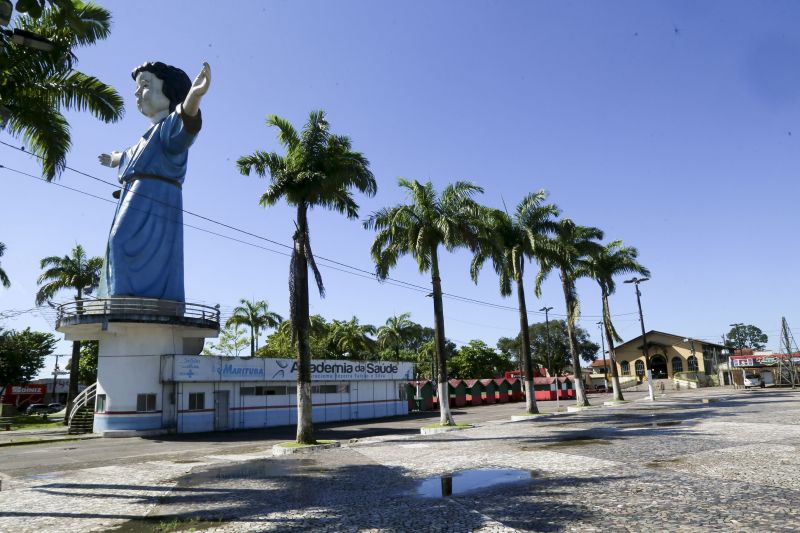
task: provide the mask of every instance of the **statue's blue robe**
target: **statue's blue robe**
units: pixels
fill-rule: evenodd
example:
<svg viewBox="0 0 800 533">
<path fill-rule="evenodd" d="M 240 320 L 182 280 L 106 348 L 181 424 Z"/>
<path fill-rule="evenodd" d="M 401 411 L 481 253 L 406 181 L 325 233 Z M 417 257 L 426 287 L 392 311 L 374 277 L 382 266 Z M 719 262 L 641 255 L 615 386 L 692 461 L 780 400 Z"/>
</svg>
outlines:
<svg viewBox="0 0 800 533">
<path fill-rule="evenodd" d="M 191 118 L 178 106 L 176 110 L 150 128 L 135 145 L 124 152 L 119 163 L 119 179 L 123 186 L 110 231 L 99 292 L 99 297 L 132 296 L 184 301 L 182 186 L 186 174 L 188 150 L 200 129 L 201 123 L 200 114 Z"/>
</svg>

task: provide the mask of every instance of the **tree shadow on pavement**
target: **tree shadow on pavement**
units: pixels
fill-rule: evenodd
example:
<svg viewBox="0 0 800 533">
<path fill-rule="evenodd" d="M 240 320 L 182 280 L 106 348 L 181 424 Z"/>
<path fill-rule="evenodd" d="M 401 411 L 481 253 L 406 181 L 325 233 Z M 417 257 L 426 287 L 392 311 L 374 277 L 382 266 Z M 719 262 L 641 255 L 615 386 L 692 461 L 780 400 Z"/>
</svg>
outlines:
<svg viewBox="0 0 800 533">
<path fill-rule="evenodd" d="M 20 512 L 1 512 L 0 516 L 73 518 L 78 522 L 63 522 L 70 530 L 84 518 L 129 519 L 117 531 L 129 533 L 152 530 L 153 525 L 162 522 L 182 522 L 199 526 L 204 523 L 247 522 L 242 527 L 260 530 L 303 531 L 333 531 L 371 529 L 395 531 L 470 531 L 488 524 L 486 514 L 511 520 L 516 528 L 544 531 L 559 531 L 576 518 L 590 512 L 582 504 L 561 501 L 555 510 L 545 500 L 563 500 L 561 490 L 599 482 L 600 478 L 568 476 L 532 476 L 530 482 L 512 487 L 499 485 L 449 498 L 420 497 L 417 492 L 422 480 L 414 477 L 404 468 L 363 463 L 364 457 L 351 450 L 340 450 L 337 454 L 329 454 L 324 461 L 307 458 L 274 458 L 199 470 L 178 478 L 174 487 L 165 495 L 165 487 L 118 483 L 91 484 L 79 483 L 53 483 L 40 486 L 35 490 L 71 498 L 76 509 L 75 513 L 51 513 L 45 509 Z M 121 513 L 80 512 L 82 500 L 108 500 L 110 509 L 113 501 L 124 499 L 155 505 L 145 518 Z"/>
</svg>

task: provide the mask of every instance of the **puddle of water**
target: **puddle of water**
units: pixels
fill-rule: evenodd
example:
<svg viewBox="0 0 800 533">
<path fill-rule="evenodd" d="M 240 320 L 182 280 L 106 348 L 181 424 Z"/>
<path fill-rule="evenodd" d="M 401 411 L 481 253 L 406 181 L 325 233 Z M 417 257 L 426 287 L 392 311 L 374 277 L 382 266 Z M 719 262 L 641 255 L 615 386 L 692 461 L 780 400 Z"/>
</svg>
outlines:
<svg viewBox="0 0 800 533">
<path fill-rule="evenodd" d="M 436 476 L 422 481 L 416 491 L 417 496 L 428 498 L 437 498 L 455 496 L 488 488 L 498 485 L 529 482 L 537 476 L 534 471 L 515 469 L 473 469 L 457 472 L 451 475 Z"/>
<path fill-rule="evenodd" d="M 231 465 L 212 468 L 191 473 L 180 480 L 179 487 L 194 487 L 216 482 L 243 479 L 266 479 L 296 475 L 304 471 L 308 472 L 323 471 L 323 469 L 315 469 L 316 461 L 312 459 L 302 459 L 291 461 L 282 461 L 266 459 Z"/>
</svg>

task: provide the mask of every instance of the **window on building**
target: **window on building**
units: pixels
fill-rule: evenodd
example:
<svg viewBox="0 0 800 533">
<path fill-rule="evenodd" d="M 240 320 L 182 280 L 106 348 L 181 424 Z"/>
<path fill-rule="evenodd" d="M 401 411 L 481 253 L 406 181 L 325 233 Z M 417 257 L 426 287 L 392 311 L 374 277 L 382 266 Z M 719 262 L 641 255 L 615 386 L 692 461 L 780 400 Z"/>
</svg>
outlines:
<svg viewBox="0 0 800 533">
<path fill-rule="evenodd" d="M 198 393 L 189 393 L 189 410 L 203 410 L 205 402 L 204 399 L 204 395 L 203 391 Z"/>
<path fill-rule="evenodd" d="M 643 361 L 639 360 L 638 359 L 635 363 L 635 369 L 636 375 L 640 377 L 644 375 L 645 373 L 645 366 Z"/>
<path fill-rule="evenodd" d="M 95 411 L 98 412 L 106 412 L 106 395 L 104 394 L 100 394 L 96 395 L 96 400 Z"/>
<path fill-rule="evenodd" d="M 630 363 L 627 361 L 623 361 L 620 363 L 621 373 L 622 375 L 626 376 L 630 375 Z"/>
<path fill-rule="evenodd" d="M 689 372 L 697 372 L 698 370 L 697 358 L 693 356 L 690 356 L 687 361 L 688 361 L 688 368 Z"/>
<path fill-rule="evenodd" d="M 152 412 L 156 410 L 156 394 L 137 394 L 137 412 Z"/>
<path fill-rule="evenodd" d="M 672 373 L 675 374 L 683 371 L 683 361 L 679 356 L 678 358 L 677 356 L 672 358 Z"/>
<path fill-rule="evenodd" d="M 242 387 L 240 390 L 240 396 L 258 396 L 281 395 L 286 395 L 288 390 L 286 386 L 251 386 L 249 387 Z"/>
<path fill-rule="evenodd" d="M 344 392 L 340 389 L 340 385 L 334 384 L 329 384 L 327 385 L 312 385 L 312 394 L 318 394 L 335 393 Z M 347 388 L 347 392 L 349 392 L 349 386 L 345 385 Z"/>
</svg>

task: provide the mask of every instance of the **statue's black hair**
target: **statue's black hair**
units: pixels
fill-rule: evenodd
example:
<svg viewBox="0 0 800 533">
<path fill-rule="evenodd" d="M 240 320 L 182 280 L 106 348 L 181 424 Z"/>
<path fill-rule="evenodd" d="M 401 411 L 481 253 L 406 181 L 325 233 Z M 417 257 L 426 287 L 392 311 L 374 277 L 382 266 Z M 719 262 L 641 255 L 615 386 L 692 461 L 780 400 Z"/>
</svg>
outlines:
<svg viewBox="0 0 800 533">
<path fill-rule="evenodd" d="M 192 83 L 187 74 L 182 70 L 176 67 L 171 66 L 161 62 L 147 62 L 135 68 L 132 72 L 132 77 L 135 81 L 139 73 L 144 71 L 150 72 L 163 81 L 163 92 L 170 102 L 170 112 L 175 110 L 176 106 L 184 101 L 191 87 Z"/>
</svg>

